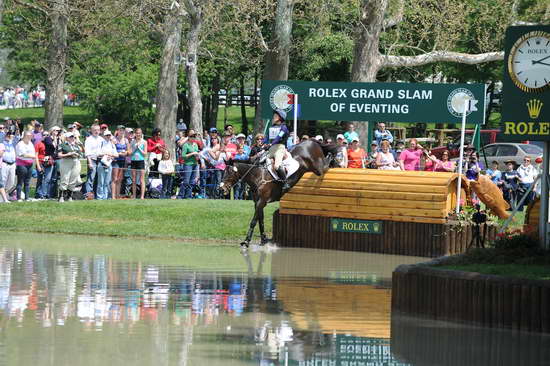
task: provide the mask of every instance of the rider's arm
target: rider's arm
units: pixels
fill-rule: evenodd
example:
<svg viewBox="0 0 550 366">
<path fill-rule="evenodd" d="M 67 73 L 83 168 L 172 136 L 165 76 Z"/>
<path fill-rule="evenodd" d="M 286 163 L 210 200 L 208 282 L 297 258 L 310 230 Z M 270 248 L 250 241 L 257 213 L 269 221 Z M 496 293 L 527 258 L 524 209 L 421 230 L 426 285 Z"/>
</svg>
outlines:
<svg viewBox="0 0 550 366">
<path fill-rule="evenodd" d="M 274 140 L 273 139 L 272 145 L 278 144 L 284 136 L 289 134 L 289 131 L 286 125 L 283 124 L 278 134 Z"/>
</svg>

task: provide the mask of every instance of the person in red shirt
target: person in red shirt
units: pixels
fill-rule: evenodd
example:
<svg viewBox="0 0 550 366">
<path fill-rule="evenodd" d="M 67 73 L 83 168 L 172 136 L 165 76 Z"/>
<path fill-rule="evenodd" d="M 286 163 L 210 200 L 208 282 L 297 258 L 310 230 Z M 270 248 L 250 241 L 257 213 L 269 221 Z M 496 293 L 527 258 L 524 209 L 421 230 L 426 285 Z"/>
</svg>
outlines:
<svg viewBox="0 0 550 366">
<path fill-rule="evenodd" d="M 38 176 L 37 177 L 36 185 L 35 198 L 40 199 L 48 198 L 48 194 L 47 190 L 44 190 L 45 186 L 43 183 L 45 176 L 44 175 L 46 170 L 42 169 L 37 171 Z M 39 140 L 35 145 L 35 150 L 38 156 L 38 160 L 41 167 L 44 167 L 44 159 L 46 155 L 46 149 L 43 140 Z M 43 137 L 48 136 L 48 132 L 44 132 Z"/>
<path fill-rule="evenodd" d="M 226 132 L 223 139 L 223 143 L 225 150 L 226 155 L 228 159 L 233 159 L 237 153 L 238 147 L 235 143 L 232 142 L 232 136 L 230 133 Z"/>
<path fill-rule="evenodd" d="M 358 138 L 354 137 L 352 141 L 351 145 L 348 150 L 348 168 L 365 168 L 365 159 L 367 155 L 364 149 L 360 147 L 359 140 Z"/>
<path fill-rule="evenodd" d="M 165 142 L 161 137 L 161 129 L 155 128 L 152 132 L 152 137 L 147 140 L 147 151 L 149 154 L 148 163 L 149 161 L 150 171 L 154 173 L 149 175 L 155 177 L 159 177 L 158 168 L 158 164 L 162 158 L 162 154 L 166 151 L 166 146 Z"/>
</svg>

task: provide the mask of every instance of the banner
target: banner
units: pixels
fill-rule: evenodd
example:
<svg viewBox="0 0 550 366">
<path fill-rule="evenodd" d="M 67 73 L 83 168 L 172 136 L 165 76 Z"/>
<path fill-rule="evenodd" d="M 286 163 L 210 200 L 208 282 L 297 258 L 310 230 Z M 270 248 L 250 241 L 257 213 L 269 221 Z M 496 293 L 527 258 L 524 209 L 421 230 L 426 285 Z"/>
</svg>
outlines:
<svg viewBox="0 0 550 366">
<path fill-rule="evenodd" d="M 485 84 L 439 84 L 417 83 L 378 83 L 315 82 L 295 81 L 275 81 L 263 80 L 261 92 L 262 119 L 272 119 L 273 109 L 281 109 L 290 114 L 286 118 L 291 120 L 292 96 L 298 93 L 302 120 L 368 121 L 379 122 L 432 123 L 460 123 L 465 100 L 470 99 L 478 100 L 479 111 L 468 112 L 467 123 L 483 124 L 485 116 Z"/>
</svg>

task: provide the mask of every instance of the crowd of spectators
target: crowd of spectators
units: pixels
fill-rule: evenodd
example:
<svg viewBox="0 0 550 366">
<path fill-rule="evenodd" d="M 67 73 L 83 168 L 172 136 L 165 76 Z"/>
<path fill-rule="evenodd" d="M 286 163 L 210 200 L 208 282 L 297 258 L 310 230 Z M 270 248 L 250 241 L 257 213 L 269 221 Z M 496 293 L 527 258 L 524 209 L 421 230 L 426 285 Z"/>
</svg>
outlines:
<svg viewBox="0 0 550 366">
<path fill-rule="evenodd" d="M 18 87 L 0 87 L 0 109 L 13 109 L 33 107 L 41 107 L 44 105 L 46 97 L 46 92 L 44 87 L 39 87 L 29 90 L 25 88 L 17 86 Z M 77 105 L 77 96 L 73 93 L 66 91 L 64 94 L 65 105 L 70 106 Z"/>
<path fill-rule="evenodd" d="M 221 198 L 218 188 L 228 160 L 248 160 L 263 151 L 266 140 L 263 134 L 252 135 L 236 134 L 232 125 L 227 125 L 221 133 L 215 128 L 199 132 L 189 129 L 181 120 L 177 125 L 175 156 L 171 156 L 162 137 L 162 131 L 155 128 L 147 139 L 140 128 L 134 129 L 119 125 L 114 128 L 98 121 L 86 130 L 79 122 L 71 123 L 65 129 L 56 125 L 46 132 L 38 121 L 33 121 L 27 126 L 21 126 L 21 121 L 6 118 L 0 126 L 0 201 L 30 199 L 30 183 L 33 175 L 37 177 L 34 199 L 47 199 L 56 198 L 62 201 L 71 200 L 76 197 L 101 200 L 126 198 L 143 199 L 147 197 L 168 199 Z M 349 124 L 345 132 L 337 135 L 335 140 L 318 135 L 313 138 L 321 142 L 335 143 L 340 147 L 336 159 L 338 166 L 348 168 L 392 170 L 420 170 L 438 172 L 457 172 L 456 162 L 449 160 L 449 151 L 444 151 L 440 158 L 435 157 L 428 148 L 422 147 L 414 138 L 409 140 L 407 148 L 401 140 L 396 142 L 384 123 L 379 123 L 369 150 L 364 149 L 353 124 Z M 510 162 L 506 171 L 501 172 L 496 164 L 486 170 L 473 147 L 468 147 L 465 152 L 463 172 L 468 179 L 475 180 L 479 174 L 487 174 L 503 191 L 504 197 L 510 202 L 514 201 L 534 183 L 538 172 L 527 157 L 522 165 L 517 168 Z M 249 190 L 244 183 L 238 183 L 234 189 L 234 199 L 247 199 Z M 305 134 L 297 141 L 292 133 L 286 146 L 291 151 L 293 144 L 311 138 Z M 86 167 L 85 175 L 81 176 L 83 163 Z"/>
</svg>

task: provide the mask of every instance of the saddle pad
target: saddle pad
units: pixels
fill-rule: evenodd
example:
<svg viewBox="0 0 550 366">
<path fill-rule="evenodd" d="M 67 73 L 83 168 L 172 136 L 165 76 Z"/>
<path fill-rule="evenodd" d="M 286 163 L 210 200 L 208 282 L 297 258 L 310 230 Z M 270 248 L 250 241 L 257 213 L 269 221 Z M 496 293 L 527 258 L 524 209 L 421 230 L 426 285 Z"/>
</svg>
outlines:
<svg viewBox="0 0 550 366">
<path fill-rule="evenodd" d="M 285 178 L 287 178 L 293 175 L 299 168 L 299 162 L 291 156 L 287 156 L 287 158 L 286 159 L 282 161 L 282 165 L 285 169 L 287 173 Z M 279 179 L 279 178 L 278 174 L 274 171 L 272 159 L 267 159 L 266 163 L 268 171 L 272 176 L 275 180 Z"/>
</svg>

